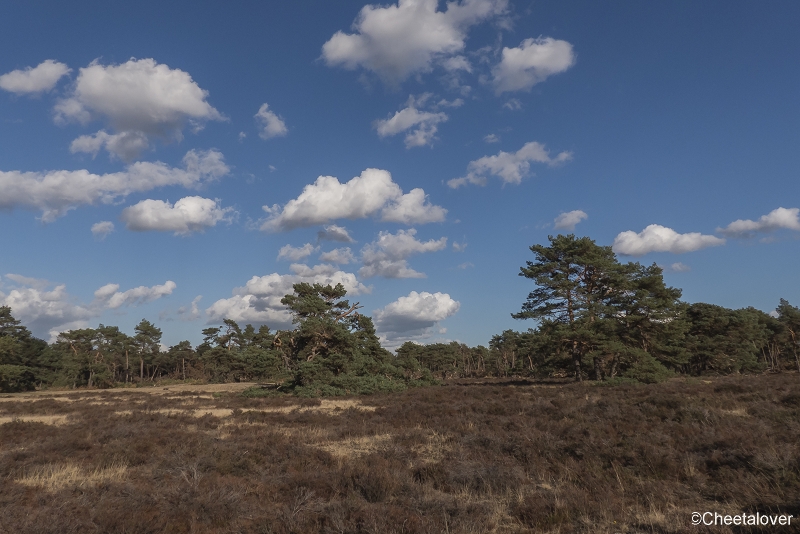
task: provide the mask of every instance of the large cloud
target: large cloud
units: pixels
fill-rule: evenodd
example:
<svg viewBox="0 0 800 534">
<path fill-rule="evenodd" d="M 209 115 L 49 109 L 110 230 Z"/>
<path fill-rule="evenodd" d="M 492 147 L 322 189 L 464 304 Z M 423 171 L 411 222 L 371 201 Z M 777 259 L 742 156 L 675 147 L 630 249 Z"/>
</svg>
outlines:
<svg viewBox="0 0 800 534">
<path fill-rule="evenodd" d="M 678 233 L 672 229 L 656 224 L 648 225 L 642 232 L 627 231 L 620 233 L 615 239 L 612 245 L 614 252 L 624 255 L 639 256 L 654 252 L 684 253 L 724 244 L 726 240 L 710 235 L 705 235 L 696 232 L 683 234 Z"/>
<path fill-rule="evenodd" d="M 437 323 L 455 314 L 459 309 L 461 303 L 451 298 L 449 294 L 439 292 L 435 293 L 411 291 L 408 296 L 401 297 L 384 307 L 373 312 L 373 316 L 377 331 L 389 339 L 395 339 L 399 337 L 416 337 L 423 334 Z"/>
<path fill-rule="evenodd" d="M 322 56 L 329 66 L 340 66 L 352 70 L 360 67 L 376 73 L 384 82 L 394 85 L 404 80 L 413 73 L 430 71 L 435 60 L 446 62 L 464 49 L 467 31 L 470 26 L 505 12 L 507 7 L 507 0 L 463 0 L 459 2 L 448 2 L 446 11 L 438 11 L 439 0 L 399 0 L 398 4 L 384 6 L 368 5 L 363 8 L 353 25 L 354 33 L 337 32 L 323 45 Z M 453 66 L 451 61 L 446 64 L 452 71 Z"/>
<path fill-rule="evenodd" d="M 482 157 L 469 163 L 466 176 L 449 180 L 448 185 L 452 188 L 457 188 L 467 184 L 485 185 L 488 174 L 498 177 L 505 183 L 519 184 L 528 173 L 532 162 L 543 163 L 551 166 L 555 166 L 571 159 L 573 153 L 566 151 L 560 153 L 553 159 L 543 145 L 537 142 L 528 142 L 514 154 L 501 151 L 496 155 Z"/>
<path fill-rule="evenodd" d="M 443 221 L 446 213 L 444 208 L 426 202 L 426 196 L 422 189 L 415 189 L 404 195 L 399 185 L 393 181 L 388 171 L 377 169 L 367 169 L 358 176 L 345 183 L 340 183 L 337 178 L 330 176 L 321 176 L 312 184 L 306 186 L 298 198 L 290 201 L 282 208 L 278 206 L 263 207 L 271 216 L 261 226 L 262 230 L 269 231 L 290 230 L 295 228 L 327 223 L 341 218 L 355 219 L 373 216 L 380 212 L 382 220 L 410 224 L 416 224 Z"/>
<path fill-rule="evenodd" d="M 448 116 L 442 112 L 420 111 L 417 106 L 423 104 L 430 95 L 424 95 L 418 102 L 413 96 L 409 97 L 405 107 L 388 118 L 375 121 L 373 125 L 380 137 L 393 136 L 403 132 L 408 132 L 405 137 L 405 147 L 409 148 L 428 145 L 432 144 L 438 129 L 438 124 L 448 120 Z"/>
<path fill-rule="evenodd" d="M 331 265 L 322 264 L 311 267 L 304 264 L 293 264 L 289 267 L 293 274 L 282 274 L 274 273 L 264 276 L 254 276 L 242 287 L 234 288 L 232 297 L 218 300 L 205 311 L 210 323 L 219 322 L 226 318 L 241 322 L 260 324 L 267 324 L 272 328 L 281 329 L 291 327 L 291 316 L 287 309 L 280 301 L 284 296 L 293 292 L 293 284 L 303 282 L 335 285 L 340 282 L 351 296 L 369 292 L 372 290 L 358 281 L 355 274 L 342 271 Z"/>
<path fill-rule="evenodd" d="M 255 116 L 259 129 L 259 136 L 263 139 L 267 140 L 276 137 L 281 137 L 287 135 L 288 129 L 282 118 L 269 109 L 268 103 L 263 103 Z"/>
<path fill-rule="evenodd" d="M 41 337 L 49 337 L 50 341 L 54 341 L 59 332 L 88 326 L 88 321 L 101 315 L 105 310 L 137 305 L 155 300 L 171 294 L 177 285 L 170 280 L 163 284 L 150 287 L 142 286 L 125 291 L 119 291 L 119 284 L 108 284 L 95 291 L 93 301 L 89 303 L 81 303 L 78 298 L 68 293 L 64 284 L 48 289 L 52 284 L 48 281 L 10 274 L 4 278 L 15 283 L 10 288 L 0 287 L 0 305 L 11 307 L 13 315 L 31 329 L 34 334 Z"/>
<path fill-rule="evenodd" d="M 501 62 L 492 69 L 494 89 L 498 95 L 504 92 L 524 90 L 530 90 L 534 85 L 543 81 L 549 76 L 565 71 L 574 64 L 575 58 L 571 44 L 562 40 L 557 40 L 549 38 L 527 39 L 522 42 L 519 47 L 511 48 L 503 48 Z"/>
<path fill-rule="evenodd" d="M 50 59 L 43 62 L 34 68 L 28 67 L 23 70 L 14 70 L 0 76 L 0 88 L 7 91 L 17 94 L 33 94 L 40 93 L 52 90 L 60 79 L 72 71 L 64 64 Z"/>
<path fill-rule="evenodd" d="M 576 225 L 589 216 L 583 210 L 573 210 L 573 211 L 561 213 L 554 219 L 554 229 L 561 230 L 574 231 Z"/>
<path fill-rule="evenodd" d="M 124 171 L 101 175 L 93 174 L 86 170 L 69 171 L 63 170 L 43 172 L 0 171 L 0 209 L 28 208 L 42 210 L 42 221 L 50 222 L 81 205 L 99 203 L 111 203 L 135 192 L 144 192 L 159 187 L 178 185 L 186 187 L 194 187 L 204 182 L 216 179 L 227 174 L 229 170 L 219 151 L 198 152 L 191 150 L 183 157 L 184 169 L 170 167 L 160 162 L 138 162 L 127 167 Z"/>
<path fill-rule="evenodd" d="M 101 147 L 126 160 L 134 159 L 148 146 L 151 137 L 182 139 L 182 131 L 187 122 L 198 130 L 206 120 L 224 120 L 223 116 L 206 101 L 208 93 L 197 85 L 189 74 L 179 69 L 172 69 L 151 59 L 131 60 L 119 65 L 101 65 L 97 60 L 85 68 L 81 68 L 72 93 L 69 97 L 58 102 L 55 108 L 57 122 L 75 121 L 85 124 L 95 119 L 104 120 L 117 133 L 109 134 L 102 130 L 93 136 L 81 136 L 71 146 L 72 152 L 87 152 L 95 154 Z"/>
<path fill-rule="evenodd" d="M 800 208 L 786 208 L 780 207 L 761 217 L 757 221 L 749 220 L 737 220 L 731 223 L 726 227 L 717 229 L 718 232 L 728 237 L 737 238 L 743 238 L 752 237 L 758 233 L 767 233 L 782 229 L 787 229 L 796 231 L 800 231 Z"/>
<path fill-rule="evenodd" d="M 129 230 L 138 231 L 164 231 L 173 232 L 177 235 L 187 235 L 193 232 L 197 232 L 216 225 L 220 221 L 229 221 L 234 209 L 220 207 L 218 201 L 197 196 L 189 196 L 178 200 L 174 205 L 164 201 L 148 199 L 126 208 L 122 211 L 121 218 Z"/>
<path fill-rule="evenodd" d="M 362 267 L 359 271 L 359 275 L 365 278 L 380 276 L 386 278 L 422 278 L 426 275 L 416 271 L 408 266 L 407 259 L 416 254 L 443 250 L 447 245 L 447 238 L 443 237 L 437 240 L 432 239 L 423 243 L 415 238 L 416 232 L 415 228 L 406 231 L 401 230 L 394 234 L 387 232 L 381 232 L 375 242 L 367 244 L 361 251 Z"/>
</svg>

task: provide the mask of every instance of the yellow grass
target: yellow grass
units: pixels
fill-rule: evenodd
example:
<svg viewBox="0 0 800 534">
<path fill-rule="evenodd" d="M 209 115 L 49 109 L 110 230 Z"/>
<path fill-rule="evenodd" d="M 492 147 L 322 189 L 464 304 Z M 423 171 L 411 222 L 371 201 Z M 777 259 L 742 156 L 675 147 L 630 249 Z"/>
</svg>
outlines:
<svg viewBox="0 0 800 534">
<path fill-rule="evenodd" d="M 127 466 L 120 464 L 112 465 L 106 468 L 100 468 L 89 471 L 75 464 L 49 464 L 32 469 L 22 477 L 17 479 L 16 482 L 29 486 L 41 487 L 47 490 L 57 490 L 67 487 L 81 487 L 113 482 L 119 482 L 125 480 L 127 471 Z"/>
<path fill-rule="evenodd" d="M 345 459 L 357 457 L 369 454 L 383 449 L 391 442 L 392 434 L 381 434 L 383 435 L 365 436 L 329 442 L 320 444 L 313 445 L 330 453 L 335 457 L 341 459 Z"/>
<path fill-rule="evenodd" d="M 13 416 L 0 416 L 0 425 L 14 421 L 25 422 L 39 422 L 50 425 L 59 425 L 66 424 L 67 415 L 15 415 Z"/>
</svg>

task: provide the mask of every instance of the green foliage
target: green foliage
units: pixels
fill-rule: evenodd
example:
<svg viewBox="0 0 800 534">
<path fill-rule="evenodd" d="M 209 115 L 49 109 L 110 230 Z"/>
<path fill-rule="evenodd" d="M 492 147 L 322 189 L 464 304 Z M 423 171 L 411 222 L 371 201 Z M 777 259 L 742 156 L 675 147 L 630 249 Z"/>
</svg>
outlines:
<svg viewBox="0 0 800 534">
<path fill-rule="evenodd" d="M 632 364 L 624 374 L 623 377 L 647 384 L 659 383 L 673 377 L 674 373 L 668 369 L 651 355 L 645 352 Z"/>
</svg>

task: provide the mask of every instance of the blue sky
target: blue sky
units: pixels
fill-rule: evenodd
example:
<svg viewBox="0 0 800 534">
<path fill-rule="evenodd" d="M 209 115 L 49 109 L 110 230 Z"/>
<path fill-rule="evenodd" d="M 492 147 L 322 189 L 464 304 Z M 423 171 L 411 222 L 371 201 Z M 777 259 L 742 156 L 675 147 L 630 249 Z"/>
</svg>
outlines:
<svg viewBox="0 0 800 534">
<path fill-rule="evenodd" d="M 192 2 L 82 3 L 6 1 L 0 10 L 0 298 L 38 336 L 51 340 L 62 329 L 113 323 L 128 332 L 144 317 L 164 330 L 164 344 L 201 340 L 200 330 L 227 317 L 281 329 L 290 325 L 279 298 L 297 281 L 344 283 L 374 320 L 387 347 L 409 340 L 484 343 L 504 329 L 534 326 L 512 319 L 532 285 L 517 275 L 535 243 L 545 243 L 549 234 L 574 232 L 615 248 L 621 260 L 662 264 L 668 284 L 682 288 L 685 301 L 773 310 L 780 298 L 800 303 L 796 276 L 799 244 L 800 92 L 800 6 L 795 2 L 529 2 L 497 0 L 408 0 L 384 5 L 351 2 Z"/>
</svg>

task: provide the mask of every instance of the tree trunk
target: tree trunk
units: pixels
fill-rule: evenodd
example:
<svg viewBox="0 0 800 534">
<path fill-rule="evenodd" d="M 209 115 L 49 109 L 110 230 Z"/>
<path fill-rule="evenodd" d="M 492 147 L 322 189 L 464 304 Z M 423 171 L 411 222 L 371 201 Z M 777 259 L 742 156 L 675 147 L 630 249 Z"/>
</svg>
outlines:
<svg viewBox="0 0 800 534">
<path fill-rule="evenodd" d="M 581 363 L 581 359 L 578 347 L 578 342 L 573 340 L 572 355 L 573 359 L 573 363 L 575 370 L 575 378 L 577 382 L 581 382 L 582 380 Z"/>
<path fill-rule="evenodd" d="M 185 367 L 185 358 L 182 358 L 182 374 L 184 382 L 186 380 Z"/>
<path fill-rule="evenodd" d="M 140 357 L 140 381 L 143 381 L 144 375 L 144 364 L 143 359 L 144 358 Z"/>
<path fill-rule="evenodd" d="M 595 380 L 599 381 L 603 380 L 603 374 L 602 369 L 601 360 L 600 356 L 594 356 L 593 361 Z"/>
</svg>

